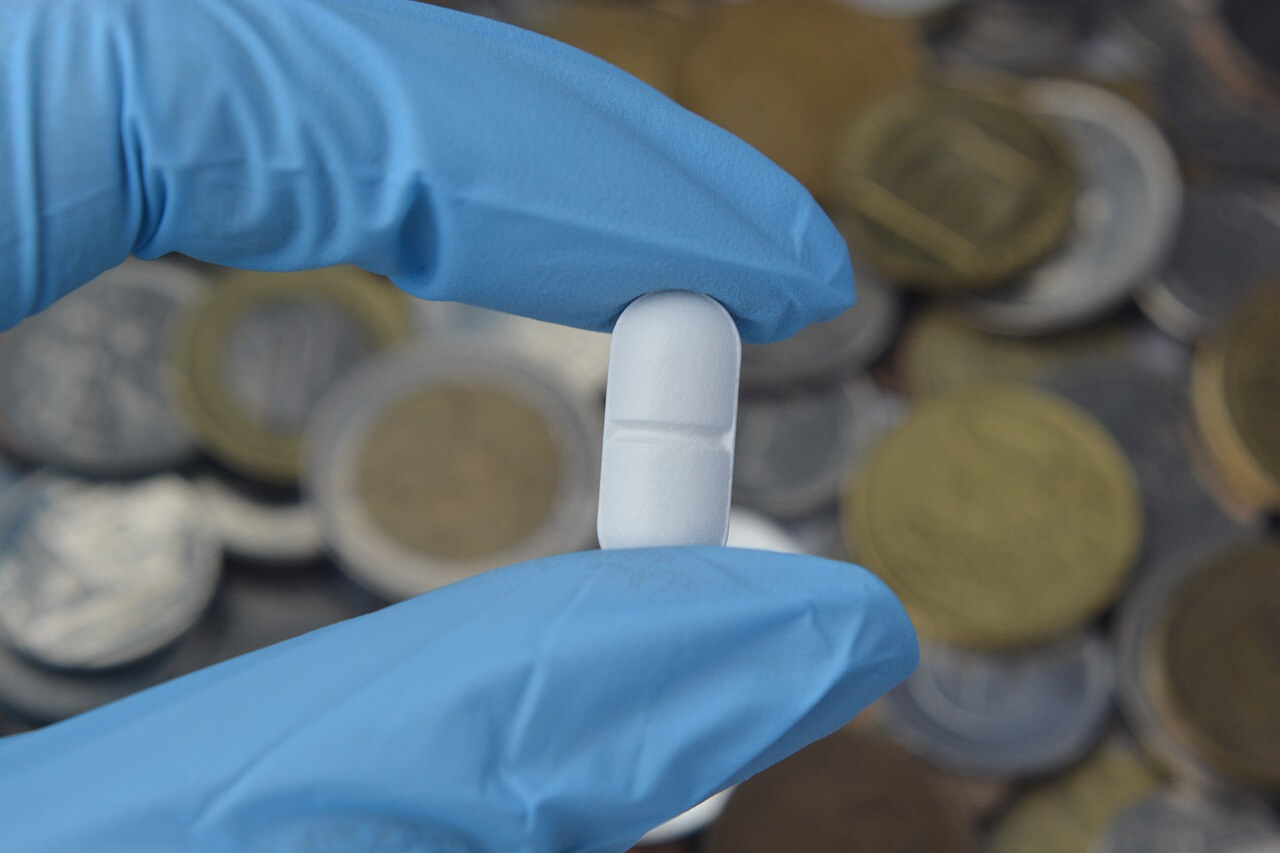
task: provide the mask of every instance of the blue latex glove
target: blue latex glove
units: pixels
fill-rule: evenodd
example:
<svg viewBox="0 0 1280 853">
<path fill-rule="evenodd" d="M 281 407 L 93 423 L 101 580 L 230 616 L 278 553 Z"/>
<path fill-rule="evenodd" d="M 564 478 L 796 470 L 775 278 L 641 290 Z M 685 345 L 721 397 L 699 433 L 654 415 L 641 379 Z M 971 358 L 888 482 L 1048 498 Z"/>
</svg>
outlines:
<svg viewBox="0 0 1280 853">
<path fill-rule="evenodd" d="M 841 238 L 803 189 L 759 154 L 622 73 L 575 50 L 499 24 L 401 0 L 6 0 L 0 7 L 0 259 L 5 321 L 12 323 L 134 252 L 147 258 L 174 251 L 237 266 L 287 270 L 348 261 L 391 276 L 409 292 L 605 330 L 629 300 L 647 290 L 688 287 L 714 295 L 732 311 L 748 340 L 771 341 L 838 312 L 852 301 L 851 273 Z M 0 740 L 0 850 L 23 852 L 621 850 L 642 832 L 837 728 L 914 667 L 916 640 L 899 603 L 864 570 L 828 560 L 716 548 L 577 553 L 507 568 L 211 668 L 41 731 Z"/>
</svg>

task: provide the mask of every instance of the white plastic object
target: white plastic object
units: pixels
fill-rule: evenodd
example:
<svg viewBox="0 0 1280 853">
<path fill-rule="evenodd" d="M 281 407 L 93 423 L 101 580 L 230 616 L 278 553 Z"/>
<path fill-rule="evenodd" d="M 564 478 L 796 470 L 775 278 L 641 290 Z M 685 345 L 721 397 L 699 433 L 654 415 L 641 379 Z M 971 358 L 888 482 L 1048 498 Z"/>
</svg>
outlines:
<svg viewBox="0 0 1280 853">
<path fill-rule="evenodd" d="M 664 291 L 639 297 L 623 311 L 613 330 L 607 386 L 597 533 L 602 549 L 675 545 L 726 544 L 732 481 L 741 344 L 735 323 L 726 310 L 709 296 L 683 291 Z"/>
</svg>

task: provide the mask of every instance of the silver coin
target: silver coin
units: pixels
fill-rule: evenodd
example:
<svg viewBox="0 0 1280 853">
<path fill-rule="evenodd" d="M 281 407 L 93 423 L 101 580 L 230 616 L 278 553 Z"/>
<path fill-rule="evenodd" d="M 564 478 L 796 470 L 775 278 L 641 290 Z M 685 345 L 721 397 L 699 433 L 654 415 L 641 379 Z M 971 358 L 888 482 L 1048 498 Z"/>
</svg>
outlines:
<svg viewBox="0 0 1280 853">
<path fill-rule="evenodd" d="M 183 479 L 168 474 L 128 483 L 94 483 L 38 472 L 12 488 L 0 503 L 0 633 L 16 650 L 45 665 L 77 669 L 107 668 L 135 661 L 164 647 L 191 628 L 212 597 L 218 581 L 220 562 L 216 539 L 205 522 L 193 490 Z"/>
<path fill-rule="evenodd" d="M 1188 191 L 1179 233 L 1165 270 L 1137 294 L 1139 305 L 1154 323 L 1181 340 L 1194 340 L 1217 328 L 1244 294 L 1280 271 L 1280 201 L 1272 188 L 1261 184 L 1201 188 Z"/>
<path fill-rule="evenodd" d="M 963 774 L 1009 778 L 1032 775 L 1060 768 L 1083 756 L 1103 735 L 1110 715 L 1113 675 L 1107 648 L 1099 637 L 1086 633 L 1038 648 L 1005 653 L 978 653 L 940 645 L 924 645 L 918 670 L 880 701 L 881 719 L 887 731 L 907 748 L 946 769 Z"/>
<path fill-rule="evenodd" d="M 992 293 L 968 296 L 960 303 L 966 320 L 982 328 L 1002 333 L 1037 334 L 1060 331 L 1089 322 L 1125 304 L 1136 286 L 1152 274 L 1167 253 L 1178 225 L 1183 191 L 1176 161 L 1157 127 L 1129 102 L 1096 86 L 1066 81 L 1041 81 L 1028 85 L 1028 101 L 1038 113 L 1059 123 L 1074 146 L 1082 180 L 1072 234 L 1060 250 L 1017 281 Z"/>
<path fill-rule="evenodd" d="M 106 273 L 6 334 L 0 366 L 0 418 L 5 436 L 16 452 L 32 460 L 84 474 L 108 476 L 134 475 L 162 469 L 184 460 L 195 448 L 177 407 L 169 338 L 180 314 L 201 294 L 202 280 L 186 268 L 171 263 L 130 261 Z"/>
<path fill-rule="evenodd" d="M 1162 376 L 1132 360 L 1097 360 L 1062 368 L 1038 379 L 1037 386 L 1082 408 L 1111 433 L 1132 465 L 1142 499 L 1144 538 L 1138 572 L 1144 572 L 1163 565 L 1191 547 L 1244 543 L 1257 537 L 1259 529 L 1239 523 L 1224 512 L 1195 476 L 1191 450 L 1196 440 L 1186 384 Z"/>
<path fill-rule="evenodd" d="M 321 556 L 325 548 L 318 514 L 310 502 L 302 498 L 285 502 L 264 500 L 216 475 L 202 475 L 194 481 L 208 517 L 220 540 L 224 550 L 233 555 L 258 563 L 297 565 Z"/>
<path fill-rule="evenodd" d="M 742 348 L 741 385 L 746 391 L 763 391 L 793 388 L 796 384 L 831 384 L 854 375 L 884 352 L 895 334 L 902 312 L 901 294 L 861 264 L 855 262 L 855 282 L 857 297 L 855 305 L 833 320 L 812 324 L 788 339 L 770 344 L 744 344 Z"/>
<path fill-rule="evenodd" d="M 1170 789 L 1145 798 L 1127 809 L 1112 822 L 1098 845 L 1098 853 L 1200 853 L 1267 839 L 1280 830 L 1275 819 L 1260 803 L 1245 804 L 1213 799 L 1193 792 Z"/>
<path fill-rule="evenodd" d="M 813 514 L 835 503 L 840 488 L 852 465 L 876 440 L 901 419 L 905 406 L 901 400 L 876 388 L 872 382 L 864 377 L 836 390 L 779 398 L 746 399 L 739 408 L 734 466 L 734 499 L 779 519 L 793 519 Z"/>
<path fill-rule="evenodd" d="M 581 549 L 593 541 L 600 458 L 601 418 L 555 375 L 478 342 L 425 342 L 387 353 L 352 374 L 324 400 L 309 432 L 304 489 L 319 509 L 323 534 L 343 568 L 360 584 L 389 599 L 402 599 L 507 564 Z M 555 445 L 556 461 L 555 487 L 530 527 L 516 539 L 498 546 L 487 542 L 485 550 L 448 553 L 392 534 L 361 493 L 361 457 L 370 450 L 370 433 L 397 407 L 418 396 L 459 388 L 494 392 L 532 412 Z M 447 511 L 472 520 L 487 513 L 493 495 L 471 493 L 448 502 Z M 423 433 L 410 456 L 419 459 L 432 444 L 452 439 Z M 418 484 L 431 482 L 432 470 L 414 474 L 411 459 L 398 475 L 412 477 Z"/>
</svg>

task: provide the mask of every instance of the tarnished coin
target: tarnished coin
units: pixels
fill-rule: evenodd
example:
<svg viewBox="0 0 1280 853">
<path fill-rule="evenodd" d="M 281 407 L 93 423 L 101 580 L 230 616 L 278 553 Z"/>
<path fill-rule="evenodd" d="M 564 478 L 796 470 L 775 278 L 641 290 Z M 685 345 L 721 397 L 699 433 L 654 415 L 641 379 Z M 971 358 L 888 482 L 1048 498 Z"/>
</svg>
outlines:
<svg viewBox="0 0 1280 853">
<path fill-rule="evenodd" d="M 381 348 L 407 337 L 409 328 L 406 298 L 389 284 L 353 268 L 330 268 L 299 273 L 235 273 L 216 287 L 188 317 L 180 341 L 180 391 L 184 409 L 204 448 L 222 463 L 241 473 L 271 483 L 294 483 L 299 471 L 301 434 L 320 397 L 349 370 Z"/>
<path fill-rule="evenodd" d="M 680 80 L 677 99 L 688 108 L 744 139 L 803 183 L 818 199 L 832 199 L 831 160 L 836 140 L 849 117 L 887 88 L 919 76 L 923 59 L 912 28 L 905 22 L 865 15 L 831 0 L 747 0 L 743 2 L 709 6 L 697 19 Z"/>
<path fill-rule="evenodd" d="M 1250 842 L 1265 840 L 1280 831 L 1276 818 L 1260 804 L 1218 800 L 1190 790 L 1166 789 L 1133 804 L 1111 823 L 1097 848 L 1100 853 L 1205 853 Z"/>
<path fill-rule="evenodd" d="M 1276 634 L 1280 621 L 1280 546 L 1265 545 L 1227 551 L 1200 563 L 1171 590 L 1148 645 L 1151 664 L 1146 671 L 1146 685 L 1158 709 L 1163 710 L 1170 730 L 1205 764 L 1230 781 L 1280 791 L 1280 649 Z"/>
<path fill-rule="evenodd" d="M 977 776 L 1007 778 L 1033 775 L 1059 769 L 1084 755 L 1102 735 L 1111 711 L 1112 669 L 1108 648 L 1096 635 L 1082 634 L 1045 646 L 999 654 L 969 652 L 937 644 L 924 644 L 917 671 L 880 701 L 882 725 L 898 742 L 927 760 L 950 771 Z"/>
<path fill-rule="evenodd" d="M 1209 457 L 1218 466 L 1227 486 L 1244 505 L 1255 510 L 1280 509 L 1280 387 L 1280 282 L 1255 291 L 1240 305 L 1223 331 L 1220 339 L 1198 351 L 1193 372 L 1193 397 L 1197 421 Z"/>
<path fill-rule="evenodd" d="M 1141 506 L 1134 475 L 1116 442 L 1086 413 L 1045 393 L 1010 385 L 992 385 L 925 402 L 900 427 L 881 440 L 842 498 L 843 520 L 855 558 L 884 579 L 900 597 L 922 635 L 958 645 L 992 648 L 1022 646 L 1057 637 L 1089 620 L 1111 603 L 1126 579 L 1140 545 Z"/>
<path fill-rule="evenodd" d="M 810 325 L 791 338 L 773 344 L 743 344 L 741 382 L 747 391 L 775 391 L 801 385 L 830 385 L 855 374 L 884 352 L 896 331 L 902 311 L 901 296 L 863 265 L 855 261 L 856 304 L 835 319 Z"/>
<path fill-rule="evenodd" d="M 1068 145 L 1058 128 L 1031 114 L 1025 102 L 991 91 L 969 90 L 939 85 L 918 85 L 898 88 L 860 112 L 840 143 L 836 166 L 841 201 L 849 212 L 853 243 L 880 269 L 898 282 L 936 289 L 975 290 L 991 288 L 1040 260 L 1060 243 L 1071 222 L 1076 193 L 1076 176 Z"/>
<path fill-rule="evenodd" d="M 1139 570 L 1144 573 L 1159 568 L 1192 548 L 1249 541 L 1258 535 L 1257 526 L 1241 524 L 1222 511 L 1198 479 L 1191 462 L 1195 438 L 1186 386 L 1149 369 L 1134 359 L 1094 359 L 1062 368 L 1037 379 L 1036 386 L 1075 404 L 1096 418 L 1118 443 L 1134 470 L 1142 499 L 1143 539 Z"/>
<path fill-rule="evenodd" d="M 947 308 L 931 308 L 919 313 L 905 332 L 899 356 L 907 391 L 918 400 L 938 396 L 999 380 L 1026 381 L 1039 374 L 1085 358 L 1123 355 L 1133 350 L 1135 342 L 1132 328 L 1118 323 L 1040 337 L 1026 338 L 997 335 L 974 329 Z"/>
<path fill-rule="evenodd" d="M 57 667 L 85 669 L 107 668 L 137 660 L 164 647 L 192 627 L 212 596 L 218 581 L 220 564 L 216 541 L 187 482 L 173 475 L 163 475 L 132 483 L 98 484 L 47 474 L 34 474 L 11 489 L 0 503 L 0 633 L 9 644 L 38 662 Z"/>
<path fill-rule="evenodd" d="M 1120 742 L 1108 742 L 1084 761 L 1064 774 L 1037 785 L 1019 797 L 993 827 L 986 848 L 990 853 L 1091 853 L 1111 822 L 1130 805 L 1158 789 L 1162 781 L 1157 773 L 1142 762 L 1134 750 Z"/>
<path fill-rule="evenodd" d="M 194 451 L 192 439 L 178 411 L 174 392 L 170 343 L 176 321 L 202 293 L 203 281 L 188 269 L 173 263 L 131 260 L 101 276 L 5 335 L 0 372 L 0 420 L 7 443 L 18 453 L 34 461 L 89 475 L 120 476 L 151 472 L 178 463 Z"/>
<path fill-rule="evenodd" d="M 648 3 L 600 2 L 596 0 L 555 0 L 537 15 L 532 25 L 539 32 L 592 54 L 630 73 L 667 95 L 675 95 L 680 64 L 689 34 L 689 19 Z"/>
<path fill-rule="evenodd" d="M 1027 98 L 1037 113 L 1060 124 L 1073 145 L 1082 181 L 1072 230 L 1063 247 L 1019 280 L 994 292 L 968 296 L 963 304 L 966 320 L 993 331 L 1018 334 L 1040 334 L 1081 325 L 1123 305 L 1139 283 L 1152 274 L 1169 249 L 1179 221 L 1182 191 L 1177 162 L 1156 126 L 1129 102 L 1096 86 L 1066 81 L 1039 81 L 1028 86 Z"/>
<path fill-rule="evenodd" d="M 390 599 L 402 599 L 503 565 L 583 548 L 593 539 L 601 431 L 598 414 L 588 409 L 557 377 L 483 345 L 425 342 L 388 353 L 352 374 L 326 398 L 309 434 L 306 491 L 319 508 L 324 534 L 344 568 L 361 584 Z"/>
<path fill-rule="evenodd" d="M 1219 329 L 1241 298 L 1280 268 L 1280 196 L 1261 183 L 1191 189 L 1187 194 L 1181 226 L 1165 270 L 1137 294 L 1139 305 L 1152 321 L 1169 333 L 1184 340 L 1194 340 Z"/>
<path fill-rule="evenodd" d="M 275 499 L 256 493 L 245 485 L 215 474 L 205 474 L 195 479 L 194 483 L 208 517 L 224 550 L 229 554 L 260 564 L 295 566 L 320 556 L 325 549 L 317 511 L 309 501 L 295 496 L 283 500 Z"/>
<path fill-rule="evenodd" d="M 977 849 L 972 831 L 935 783 L 927 766 L 889 741 L 873 736 L 839 730 L 741 784 L 709 834 L 707 848 L 710 853 L 773 853 L 784 850 L 824 853 L 929 851 L 933 853 L 955 853 Z"/>
</svg>

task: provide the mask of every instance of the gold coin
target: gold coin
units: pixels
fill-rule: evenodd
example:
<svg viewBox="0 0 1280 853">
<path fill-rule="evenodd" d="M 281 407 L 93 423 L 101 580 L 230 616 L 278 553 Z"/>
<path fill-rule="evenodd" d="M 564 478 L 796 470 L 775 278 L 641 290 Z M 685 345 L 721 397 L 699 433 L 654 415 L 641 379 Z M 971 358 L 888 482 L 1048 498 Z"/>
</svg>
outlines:
<svg viewBox="0 0 1280 853">
<path fill-rule="evenodd" d="M 1058 129 L 1033 115 L 1016 99 L 994 90 L 968 90 L 938 85 L 903 86 L 870 105 L 849 127 L 835 159 L 841 202 L 850 210 L 856 243 L 885 273 L 906 284 L 945 290 L 975 290 L 999 285 L 1046 255 L 1064 239 L 1073 218 L 1077 184 L 1069 148 Z"/>
<path fill-rule="evenodd" d="M 1093 418 L 1073 406 L 1041 392 L 1010 385 L 990 385 L 921 403 L 901 426 L 881 440 L 855 478 L 842 503 L 843 526 L 856 559 L 883 578 L 900 597 L 921 633 L 947 642 L 976 647 L 1026 646 L 1058 636 L 1094 617 L 1115 598 L 1135 558 L 1140 539 L 1141 509 L 1134 474 L 1117 444 Z"/>
<path fill-rule="evenodd" d="M 1200 348 L 1193 370 L 1193 402 L 1202 437 L 1211 460 L 1220 467 L 1224 483 L 1247 506 L 1257 510 L 1280 509 L 1280 313 L 1280 285 L 1257 290 L 1246 299 L 1225 326 L 1220 341 Z"/>
<path fill-rule="evenodd" d="M 1235 550 L 1214 557 L 1179 586 L 1167 605 L 1151 646 L 1155 662 L 1147 669 L 1153 682 L 1152 695 L 1168 718 L 1171 728 L 1202 761 L 1235 781 L 1280 790 L 1280 546 L 1268 545 Z"/>
<path fill-rule="evenodd" d="M 920 76 L 923 55 L 914 29 L 905 22 L 872 17 L 830 0 L 747 0 L 743 2 L 710 6 L 696 21 L 676 96 L 686 107 L 744 139 L 800 181 L 820 200 L 832 199 L 835 192 L 830 180 L 832 155 L 842 129 L 863 105 L 888 88 Z"/>
<path fill-rule="evenodd" d="M 351 368 L 378 349 L 404 338 L 410 333 L 406 297 L 389 283 L 354 268 L 342 267 L 295 273 L 236 272 L 227 277 L 186 317 L 179 335 L 179 401 L 205 451 L 227 466 L 263 482 L 289 484 L 296 482 L 301 462 L 301 436 L 310 415 L 324 393 Z"/>
<path fill-rule="evenodd" d="M 935 308 L 918 313 L 904 337 L 900 357 L 907 390 L 918 399 L 954 392 L 995 380 L 1025 381 L 1042 372 L 1085 357 L 1122 354 L 1130 345 L 1130 337 L 1123 326 L 1116 324 L 1100 325 L 1081 330 L 1031 338 L 1001 336 L 979 331 L 967 325 L 950 310 Z"/>
<path fill-rule="evenodd" d="M 689 18 L 650 4 L 603 3 L 598 0 L 573 0 L 556 4 L 534 25 L 539 32 L 592 54 L 624 70 L 669 96 L 674 94 L 678 70 L 689 32 Z"/>
<path fill-rule="evenodd" d="M 993 828 L 988 846 L 989 853 L 1090 853 L 1111 822 L 1128 807 L 1158 789 L 1162 781 L 1158 774 L 1140 760 L 1132 748 L 1110 741 L 1067 773 L 1038 785 L 1023 794 Z"/>
<path fill-rule="evenodd" d="M 501 389 L 479 385 L 440 385 L 405 397 L 387 409 L 370 429 L 357 464 L 355 491 L 374 523 L 388 536 L 413 551 L 449 559 L 466 559 L 503 551 L 524 540 L 547 522 L 560 486 L 561 455 L 559 442 L 540 411 Z"/>
</svg>

